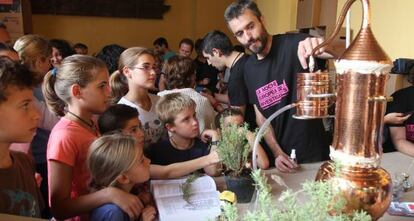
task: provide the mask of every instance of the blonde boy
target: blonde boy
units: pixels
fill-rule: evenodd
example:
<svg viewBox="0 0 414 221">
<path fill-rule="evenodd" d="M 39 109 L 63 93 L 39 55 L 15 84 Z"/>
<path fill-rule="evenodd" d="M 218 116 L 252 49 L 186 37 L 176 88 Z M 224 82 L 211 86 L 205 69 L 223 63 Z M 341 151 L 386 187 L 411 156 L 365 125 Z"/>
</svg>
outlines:
<svg viewBox="0 0 414 221">
<path fill-rule="evenodd" d="M 150 173 L 152 178 L 172 178 L 182 176 L 196 171 L 202 168 L 209 175 L 214 176 L 219 174 L 219 158 L 215 150 L 210 151 L 209 145 L 206 143 L 207 139 L 211 141 L 210 145 L 214 148 L 218 141 L 218 133 L 214 130 L 205 130 L 201 135 L 201 139 L 199 138 L 200 134 L 198 122 L 195 111 L 196 104 L 189 96 L 178 93 L 174 93 L 163 96 L 156 105 L 156 112 L 159 118 L 165 126 L 168 132 L 168 138 L 161 140 L 147 149 L 147 157 L 151 159 Z"/>
</svg>

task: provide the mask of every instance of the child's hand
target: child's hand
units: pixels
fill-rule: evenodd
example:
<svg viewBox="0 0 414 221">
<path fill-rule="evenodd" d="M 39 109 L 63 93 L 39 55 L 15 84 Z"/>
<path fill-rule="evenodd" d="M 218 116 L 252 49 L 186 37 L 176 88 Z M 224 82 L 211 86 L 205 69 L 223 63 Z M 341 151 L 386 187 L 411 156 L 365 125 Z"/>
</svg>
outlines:
<svg viewBox="0 0 414 221">
<path fill-rule="evenodd" d="M 201 135 L 201 140 L 205 143 L 209 142 L 210 141 L 218 141 L 219 139 L 219 137 L 217 131 L 212 129 L 207 129 L 203 131 Z"/>
<path fill-rule="evenodd" d="M 148 206 L 144 208 L 142 212 L 141 219 L 139 220 L 144 221 L 153 221 L 155 218 L 156 213 L 156 209 L 152 206 Z"/>
<path fill-rule="evenodd" d="M 207 155 L 209 164 L 212 165 L 210 164 L 215 164 L 220 162 L 220 159 L 218 154 L 216 150 L 211 150 L 209 154 Z"/>
<path fill-rule="evenodd" d="M 138 196 L 133 195 L 126 192 L 117 188 L 112 187 L 108 187 L 110 196 L 109 196 L 113 203 L 120 207 L 124 212 L 128 214 L 131 219 L 138 219 L 144 207 L 142 202 L 141 201 L 138 197 Z"/>
<path fill-rule="evenodd" d="M 152 195 L 148 192 L 140 192 L 138 195 L 139 198 L 144 205 L 147 205 L 152 204 Z"/>
</svg>

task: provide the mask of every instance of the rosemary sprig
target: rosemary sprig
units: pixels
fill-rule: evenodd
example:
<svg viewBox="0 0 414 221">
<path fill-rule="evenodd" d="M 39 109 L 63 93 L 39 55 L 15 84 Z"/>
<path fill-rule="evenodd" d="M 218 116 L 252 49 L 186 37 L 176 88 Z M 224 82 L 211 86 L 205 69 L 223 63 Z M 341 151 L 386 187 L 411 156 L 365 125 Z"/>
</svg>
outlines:
<svg viewBox="0 0 414 221">
<path fill-rule="evenodd" d="M 191 204 L 190 199 L 193 194 L 191 190 L 191 186 L 194 181 L 201 176 L 201 174 L 196 172 L 188 176 L 185 182 L 180 185 L 181 190 L 183 194 L 183 199 L 189 204 Z"/>
</svg>

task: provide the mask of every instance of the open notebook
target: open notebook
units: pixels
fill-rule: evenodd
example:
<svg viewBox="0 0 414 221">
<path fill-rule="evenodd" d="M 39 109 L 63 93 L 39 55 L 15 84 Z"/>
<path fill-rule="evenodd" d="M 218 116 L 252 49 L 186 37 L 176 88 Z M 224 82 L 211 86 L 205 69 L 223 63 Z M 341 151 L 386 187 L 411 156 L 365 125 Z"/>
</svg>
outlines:
<svg viewBox="0 0 414 221">
<path fill-rule="evenodd" d="M 220 208 L 219 193 L 216 189 L 215 181 L 209 176 L 204 176 L 196 179 L 191 186 L 191 192 L 190 203 L 187 203 L 183 198 L 183 194 L 180 185 L 186 181 L 187 178 L 170 180 L 151 180 L 151 189 L 158 209 L 160 221 L 182 221 L 186 220 L 199 221 L 215 220 L 216 217 L 220 215 Z"/>
</svg>

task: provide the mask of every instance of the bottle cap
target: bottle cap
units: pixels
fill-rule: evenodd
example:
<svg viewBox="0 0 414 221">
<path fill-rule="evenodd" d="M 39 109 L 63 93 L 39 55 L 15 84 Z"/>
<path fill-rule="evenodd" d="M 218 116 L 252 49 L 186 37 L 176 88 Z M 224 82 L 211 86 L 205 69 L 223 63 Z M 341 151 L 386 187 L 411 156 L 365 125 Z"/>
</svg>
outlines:
<svg viewBox="0 0 414 221">
<path fill-rule="evenodd" d="M 291 150 L 290 158 L 292 159 L 296 159 L 296 150 L 294 149 Z"/>
</svg>

